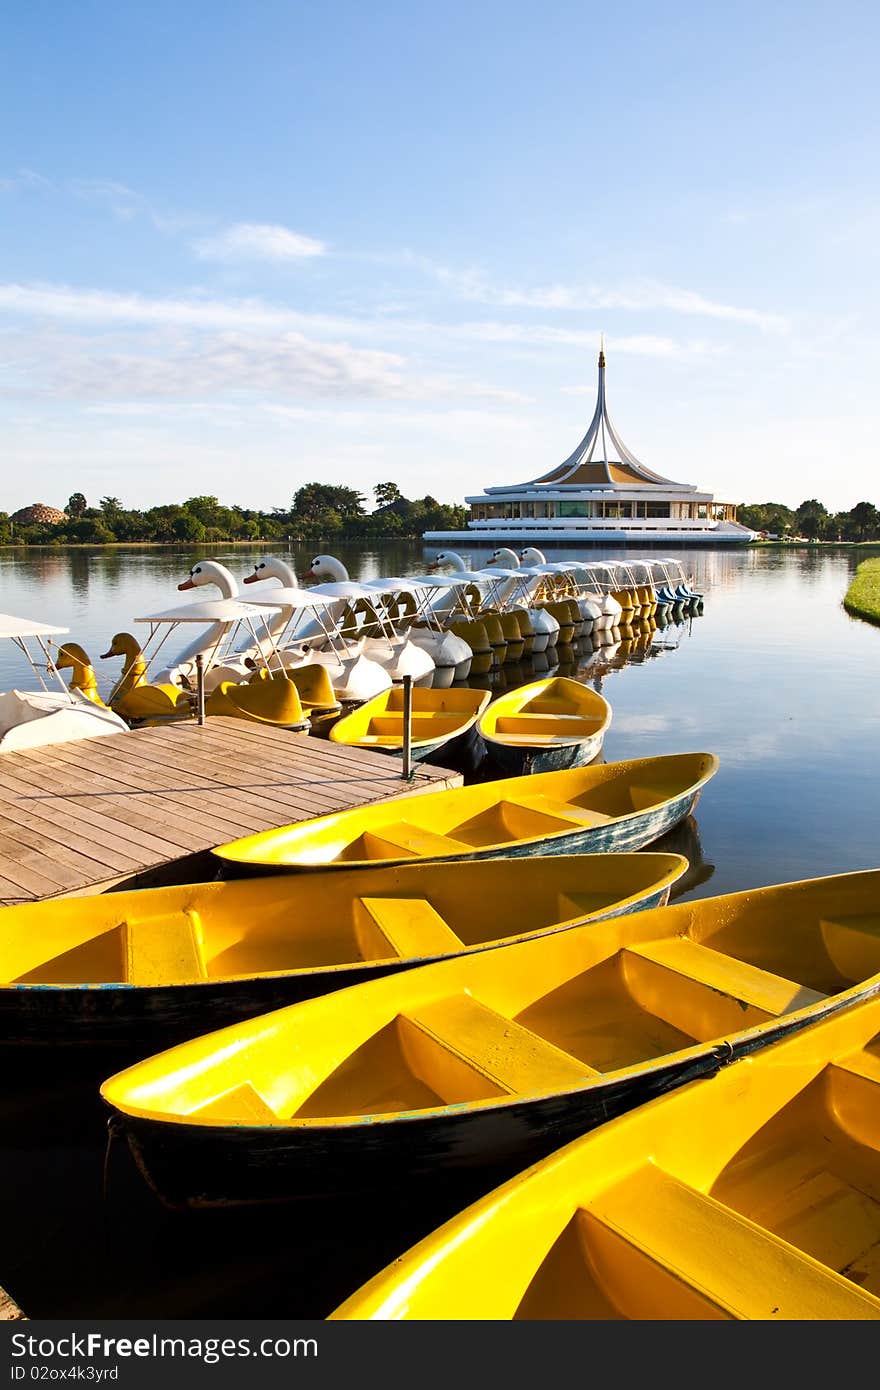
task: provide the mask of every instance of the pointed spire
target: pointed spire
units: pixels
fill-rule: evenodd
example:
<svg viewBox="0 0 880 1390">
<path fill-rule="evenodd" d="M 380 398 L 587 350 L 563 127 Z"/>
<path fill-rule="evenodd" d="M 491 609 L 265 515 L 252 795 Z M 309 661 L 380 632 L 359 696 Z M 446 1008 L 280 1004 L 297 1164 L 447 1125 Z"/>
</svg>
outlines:
<svg viewBox="0 0 880 1390">
<path fill-rule="evenodd" d="M 604 339 L 604 332 L 600 334 L 600 350 L 598 364 L 600 370 L 605 370 Z"/>
</svg>

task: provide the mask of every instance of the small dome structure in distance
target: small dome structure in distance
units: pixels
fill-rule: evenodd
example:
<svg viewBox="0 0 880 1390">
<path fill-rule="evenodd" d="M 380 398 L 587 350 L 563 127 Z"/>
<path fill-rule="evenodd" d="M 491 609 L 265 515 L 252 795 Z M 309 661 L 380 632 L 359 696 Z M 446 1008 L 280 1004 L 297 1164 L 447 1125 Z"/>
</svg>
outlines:
<svg viewBox="0 0 880 1390">
<path fill-rule="evenodd" d="M 43 503 L 35 503 L 20 509 L 11 515 L 10 520 L 22 524 L 43 524 L 58 525 L 68 520 L 67 513 L 56 508 Z"/>
</svg>

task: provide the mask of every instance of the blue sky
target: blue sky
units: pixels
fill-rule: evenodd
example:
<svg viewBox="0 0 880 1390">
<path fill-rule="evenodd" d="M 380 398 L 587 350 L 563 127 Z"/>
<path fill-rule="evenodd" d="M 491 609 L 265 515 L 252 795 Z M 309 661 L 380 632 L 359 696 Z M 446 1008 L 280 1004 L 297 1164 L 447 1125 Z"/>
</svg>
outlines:
<svg viewBox="0 0 880 1390">
<path fill-rule="evenodd" d="M 569 3 L 305 3 L 154 0 L 148 5 L 33 0 L 4 14 L 0 78 L 0 509 L 39 500 L 62 506 L 73 489 L 143 507 L 207 492 L 243 506 L 285 506 L 301 484 L 317 479 L 370 490 L 395 480 L 406 494 L 456 502 L 484 486 L 536 477 L 572 452 L 592 413 L 599 334 L 606 334 L 609 407 L 626 443 L 651 468 L 732 501 L 821 499 L 833 511 L 880 498 L 877 316 L 880 222 L 876 5 Z"/>
</svg>

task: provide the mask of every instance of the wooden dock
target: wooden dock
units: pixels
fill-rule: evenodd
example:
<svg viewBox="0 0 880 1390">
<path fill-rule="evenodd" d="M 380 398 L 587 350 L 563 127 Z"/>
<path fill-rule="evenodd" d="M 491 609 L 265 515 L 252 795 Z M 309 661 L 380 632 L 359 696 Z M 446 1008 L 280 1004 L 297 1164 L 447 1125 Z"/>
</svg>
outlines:
<svg viewBox="0 0 880 1390">
<path fill-rule="evenodd" d="M 411 780 L 402 779 L 400 759 L 233 718 L 211 716 L 204 725 L 189 721 L 4 754 L 0 758 L 0 905 L 96 892 L 122 886 L 141 887 L 202 877 L 213 846 L 250 833 L 388 798 L 462 784 L 458 773 L 417 763 Z"/>
</svg>

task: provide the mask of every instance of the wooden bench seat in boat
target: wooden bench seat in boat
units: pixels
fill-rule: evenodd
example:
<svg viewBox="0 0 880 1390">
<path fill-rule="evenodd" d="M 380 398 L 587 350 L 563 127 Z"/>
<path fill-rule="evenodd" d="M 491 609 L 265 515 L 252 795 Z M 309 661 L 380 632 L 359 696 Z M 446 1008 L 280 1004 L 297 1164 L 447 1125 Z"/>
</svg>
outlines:
<svg viewBox="0 0 880 1390">
<path fill-rule="evenodd" d="M 384 959 L 393 954 L 399 957 L 428 956 L 461 950 L 464 944 L 428 901 L 422 898 L 397 898 L 363 897 L 358 900 L 355 921 L 356 937 L 364 959 Z"/>
<path fill-rule="evenodd" d="M 189 1113 L 200 1117 L 220 1120 L 227 1119 L 238 1125 L 244 1123 L 254 1125 L 279 1123 L 279 1116 L 250 1082 L 242 1082 Z"/>
<path fill-rule="evenodd" d="M 463 721 L 462 716 L 454 713 L 448 714 L 428 713 L 430 714 L 413 714 L 411 721 L 411 733 L 414 740 L 437 737 L 454 732 L 462 726 Z M 391 713 L 371 718 L 363 737 L 394 735 L 399 738 L 403 736 L 404 718 L 402 714 Z"/>
<path fill-rule="evenodd" d="M 517 804 L 524 808 L 535 810 L 573 825 L 590 826 L 608 823 L 615 818 L 602 812 L 560 800 L 541 794 L 523 796 Z"/>
<path fill-rule="evenodd" d="M 398 1023 L 405 1031 L 405 1045 L 410 1067 L 439 1095 L 461 1100 L 488 1098 L 498 1095 L 568 1088 L 582 1085 L 585 1079 L 599 1073 L 526 1028 L 464 992 L 443 998 L 400 1016 Z"/>
<path fill-rule="evenodd" d="M 123 924 L 125 945 L 126 979 L 129 983 L 145 986 L 175 983 L 182 980 L 205 979 L 207 974 L 203 946 L 202 924 L 198 912 L 188 909 L 172 917 L 166 914 L 140 919 L 126 919 Z"/>
<path fill-rule="evenodd" d="M 732 1028 L 736 1031 L 821 1001 L 828 996 L 680 936 L 627 946 L 621 954 L 626 985 L 639 1005 L 696 1038 L 708 1039 Z"/>
<path fill-rule="evenodd" d="M 713 1198 L 649 1163 L 593 1200 L 576 1217 L 582 1249 L 600 1275 L 607 1298 L 635 1318 L 658 1316 L 651 1308 L 652 1291 L 658 1291 L 664 1317 L 688 1319 L 717 1315 L 750 1320 L 847 1320 L 876 1317 L 876 1302 L 851 1282 Z M 677 1300 L 679 1312 L 670 1311 Z"/>
<path fill-rule="evenodd" d="M 596 732 L 602 726 L 603 720 L 575 715 L 549 715 L 516 714 L 508 716 L 499 716 L 495 722 L 495 733 L 507 739 L 517 736 L 530 740 L 537 738 L 546 739 L 561 736 L 567 739 L 575 737 L 586 737 Z"/>
<path fill-rule="evenodd" d="M 564 699 L 542 696 L 537 696 L 522 705 L 521 709 L 524 714 L 556 715 L 581 717 L 572 708 L 572 702 Z"/>
<path fill-rule="evenodd" d="M 366 849 L 375 848 L 389 848 L 403 853 L 426 858 L 471 852 L 472 846 L 456 839 L 404 822 L 400 822 L 377 829 L 364 831 L 361 840 Z"/>
</svg>

